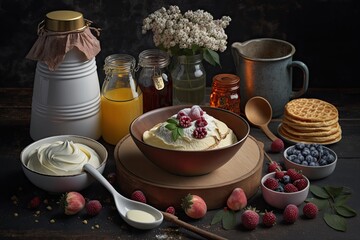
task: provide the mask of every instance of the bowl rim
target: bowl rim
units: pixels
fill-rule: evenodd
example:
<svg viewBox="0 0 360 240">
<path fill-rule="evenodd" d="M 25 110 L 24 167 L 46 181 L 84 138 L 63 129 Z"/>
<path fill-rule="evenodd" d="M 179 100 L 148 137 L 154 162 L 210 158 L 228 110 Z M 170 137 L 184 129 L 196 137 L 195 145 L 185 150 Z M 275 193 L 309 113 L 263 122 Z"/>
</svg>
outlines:
<svg viewBox="0 0 360 240">
<path fill-rule="evenodd" d="M 214 151 L 218 151 L 222 149 L 226 149 L 237 145 L 241 143 L 246 140 L 246 139 L 250 134 L 250 126 L 246 119 L 243 117 L 230 111 L 225 109 L 208 106 L 200 105 L 201 108 L 208 108 L 213 109 L 216 111 L 222 111 L 228 114 L 231 114 L 241 119 L 245 124 L 247 128 L 247 130 L 245 136 L 240 139 L 239 139 L 234 143 L 230 145 L 218 148 L 215 148 L 203 150 L 187 150 L 189 151 L 184 150 L 170 149 L 161 148 L 145 143 L 142 138 L 140 139 L 135 136 L 132 132 L 131 130 L 136 121 L 140 118 L 153 113 L 155 112 L 159 112 L 163 111 L 167 109 L 178 108 L 188 108 L 192 106 L 193 105 L 174 105 L 176 106 L 172 106 L 164 107 L 152 110 L 141 115 L 137 117 L 133 120 L 129 126 L 129 132 L 132 138 L 136 140 L 150 148 L 155 149 L 160 149 L 164 151 L 175 152 L 183 152 L 200 153 L 205 151 L 208 152 Z"/>
<path fill-rule="evenodd" d="M 261 178 L 261 184 L 262 188 L 264 188 L 269 191 L 273 193 L 282 195 L 286 196 L 295 195 L 309 190 L 310 186 L 310 181 L 303 173 L 303 178 L 306 179 L 308 184 L 307 185 L 305 188 L 299 191 L 295 192 L 280 192 L 272 190 L 268 188 L 264 185 L 265 180 L 270 177 L 273 176 L 275 176 L 275 172 L 270 172 L 272 173 L 268 173 Z M 287 171 L 282 171 L 285 172 Z"/>
<path fill-rule="evenodd" d="M 331 152 L 335 158 L 334 162 L 331 163 L 326 165 L 318 166 L 312 166 L 299 164 L 291 161 L 287 158 L 287 150 L 293 147 L 295 147 L 295 145 L 291 145 L 284 150 L 283 155 L 284 158 L 286 162 L 288 162 L 298 167 L 300 167 L 310 169 L 318 169 L 327 168 L 333 165 L 335 165 L 338 159 L 338 158 L 337 154 L 333 150 L 326 146 L 322 145 L 322 146 Z"/>
<path fill-rule="evenodd" d="M 103 168 L 106 163 L 107 163 L 108 153 L 107 149 L 99 142 L 91 138 L 79 135 L 56 135 L 54 136 L 46 137 L 33 142 L 24 147 L 20 154 L 20 160 L 23 168 L 32 173 L 38 175 L 46 177 L 54 178 L 69 177 L 75 177 L 88 175 L 88 173 L 84 171 L 81 172 L 77 174 L 65 175 L 53 175 L 41 173 L 31 169 L 27 167 L 25 163 L 27 159 L 26 159 L 24 155 L 25 151 L 29 149 L 40 142 L 46 142 L 49 140 L 61 138 L 71 138 L 69 137 L 80 139 L 84 139 L 84 140 L 92 142 L 97 145 L 104 150 L 105 155 L 104 158 L 101 163 L 101 164 L 95 169 L 99 171 L 99 169 Z M 100 153 L 94 149 L 92 150 L 96 151 L 98 155 Z"/>
</svg>

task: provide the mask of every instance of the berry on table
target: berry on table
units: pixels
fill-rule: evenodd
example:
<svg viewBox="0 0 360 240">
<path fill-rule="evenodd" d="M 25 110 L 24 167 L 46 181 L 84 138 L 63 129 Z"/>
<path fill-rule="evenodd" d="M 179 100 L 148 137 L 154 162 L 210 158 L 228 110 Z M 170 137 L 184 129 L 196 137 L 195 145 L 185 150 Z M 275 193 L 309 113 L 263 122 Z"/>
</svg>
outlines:
<svg viewBox="0 0 360 240">
<path fill-rule="evenodd" d="M 207 211 L 207 206 L 205 202 L 200 196 L 191 194 L 186 195 L 182 200 L 181 206 L 184 211 L 185 211 L 186 215 L 192 218 L 197 219 L 204 217 Z"/>
<path fill-rule="evenodd" d="M 141 190 L 137 190 L 135 191 L 131 194 L 131 198 L 132 200 L 140 202 L 145 203 L 147 202 L 146 198 L 144 194 Z"/>
<path fill-rule="evenodd" d="M 241 188 L 235 188 L 230 195 L 227 200 L 227 207 L 232 210 L 237 211 L 243 209 L 247 204 L 247 198 L 245 193 L 243 189 Z"/>
<path fill-rule="evenodd" d="M 102 205 L 99 200 L 91 200 L 86 203 L 85 209 L 88 215 L 93 216 L 98 215 L 100 212 L 102 208 Z"/>
<path fill-rule="evenodd" d="M 62 196 L 60 200 L 60 204 L 63 208 L 66 215 L 73 215 L 79 212 L 84 208 L 85 204 L 85 198 L 78 192 L 73 192 L 75 191 L 71 192 L 68 192 L 63 195 Z"/>
<path fill-rule="evenodd" d="M 288 204 L 284 210 L 283 215 L 283 220 L 287 223 L 291 223 L 289 224 L 295 223 L 298 217 L 298 213 L 299 211 L 297 206 L 293 204 Z"/>
<path fill-rule="evenodd" d="M 317 205 L 313 204 L 315 203 L 308 202 L 310 203 L 306 203 L 303 208 L 303 213 L 306 217 L 310 219 L 314 219 L 316 217 L 318 213 L 318 209 Z"/>
<path fill-rule="evenodd" d="M 271 227 L 276 224 L 276 216 L 271 210 L 270 212 L 266 211 L 265 212 L 262 217 L 262 221 L 265 226 L 267 227 Z"/>
<path fill-rule="evenodd" d="M 40 206 L 41 200 L 39 196 L 36 196 L 34 197 L 30 200 L 28 204 L 28 208 L 33 209 L 38 208 Z"/>
<path fill-rule="evenodd" d="M 171 206 L 167 207 L 167 209 L 165 211 L 165 212 L 175 215 L 175 211 L 176 212 L 174 207 L 172 206 Z"/>
<path fill-rule="evenodd" d="M 284 142 L 280 139 L 279 138 L 275 139 L 271 144 L 271 148 L 270 146 L 272 152 L 277 153 L 281 152 L 284 148 Z"/>
<path fill-rule="evenodd" d="M 251 207 L 246 210 L 245 210 L 241 216 L 241 220 L 242 224 L 246 229 L 251 230 L 255 229 L 259 223 L 259 218 L 260 218 L 258 213 L 257 212 L 256 208 L 251 208 Z"/>
</svg>

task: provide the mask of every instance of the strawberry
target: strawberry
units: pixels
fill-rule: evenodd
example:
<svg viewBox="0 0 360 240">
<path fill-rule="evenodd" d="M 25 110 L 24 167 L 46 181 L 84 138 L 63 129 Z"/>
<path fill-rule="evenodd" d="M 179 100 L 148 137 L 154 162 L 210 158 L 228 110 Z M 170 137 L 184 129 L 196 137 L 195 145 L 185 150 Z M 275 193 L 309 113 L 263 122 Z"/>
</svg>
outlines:
<svg viewBox="0 0 360 240">
<path fill-rule="evenodd" d="M 247 204 L 247 198 L 245 193 L 243 189 L 241 188 L 235 188 L 230 195 L 227 200 L 227 207 L 232 210 L 237 211 L 243 209 Z"/>
<path fill-rule="evenodd" d="M 279 185 L 279 184 L 278 180 L 272 177 L 267 178 L 264 182 L 264 186 L 272 190 L 275 190 Z"/>
<path fill-rule="evenodd" d="M 283 213 L 283 220 L 287 223 L 293 223 L 297 220 L 298 216 L 298 208 L 297 206 L 293 204 L 288 204 L 290 205 L 287 205 Z"/>
<path fill-rule="evenodd" d="M 293 192 L 297 192 L 298 190 L 295 185 L 291 183 L 287 183 L 284 187 L 284 192 L 290 193 Z"/>
<path fill-rule="evenodd" d="M 135 191 L 131 194 L 131 198 L 132 200 L 140 202 L 145 203 L 147 202 L 146 198 L 144 194 L 141 190 L 137 190 Z"/>
<path fill-rule="evenodd" d="M 204 217 L 207 211 L 207 206 L 205 202 L 200 196 L 196 195 L 189 194 L 183 198 L 182 201 L 181 206 L 184 211 L 185 211 L 186 215 L 192 218 L 197 219 Z"/>
<path fill-rule="evenodd" d="M 100 201 L 96 200 L 91 200 L 87 202 L 85 208 L 88 215 L 93 216 L 98 215 L 100 212 L 102 208 L 102 203 L 101 205 Z"/>
<path fill-rule="evenodd" d="M 176 212 L 174 207 L 173 206 L 169 206 L 166 210 L 166 212 L 171 214 L 175 215 L 175 211 Z"/>
<path fill-rule="evenodd" d="M 293 183 L 295 186 L 299 191 L 304 189 L 306 188 L 308 184 L 306 179 L 304 178 L 300 179 L 299 179 L 293 182 Z"/>
<path fill-rule="evenodd" d="M 38 208 L 40 205 L 41 201 L 40 197 L 36 196 L 32 198 L 28 204 L 28 208 L 33 209 Z"/>
<path fill-rule="evenodd" d="M 286 173 L 286 175 L 288 175 L 292 181 L 295 181 L 299 179 L 303 178 L 303 177 L 302 173 L 294 169 L 288 169 Z"/>
<path fill-rule="evenodd" d="M 271 211 L 269 212 L 265 210 L 265 212 L 263 216 L 262 215 L 262 220 L 263 224 L 267 227 L 271 227 L 276 224 L 276 215 Z"/>
<path fill-rule="evenodd" d="M 201 118 L 201 117 L 204 113 L 200 106 L 196 105 L 195 105 L 193 106 L 192 106 L 190 111 L 189 116 L 190 117 L 192 121 L 194 121 L 200 118 Z"/>
<path fill-rule="evenodd" d="M 273 161 L 274 162 L 272 162 L 268 165 L 267 172 L 269 173 L 274 172 L 278 170 L 281 171 L 281 167 L 278 163 Z"/>
<path fill-rule="evenodd" d="M 310 203 L 306 203 L 303 208 L 303 213 L 306 217 L 310 219 L 314 219 L 317 216 L 318 212 L 318 208 L 316 204 L 308 202 Z"/>
<path fill-rule="evenodd" d="M 245 210 L 241 216 L 241 220 L 242 224 L 246 229 L 251 230 L 255 229 L 257 226 L 259 222 L 259 214 L 258 214 L 256 209 L 251 207 L 246 210 Z"/>
<path fill-rule="evenodd" d="M 284 148 L 284 142 L 280 139 L 278 138 L 274 140 L 271 144 L 270 148 L 272 152 L 277 153 L 281 152 Z"/>
<path fill-rule="evenodd" d="M 64 194 L 63 195 L 60 201 L 61 205 L 64 209 L 64 213 L 67 215 L 73 215 L 77 213 L 83 209 L 85 205 L 85 200 L 83 196 L 80 193 L 76 192 L 68 192 Z"/>
</svg>

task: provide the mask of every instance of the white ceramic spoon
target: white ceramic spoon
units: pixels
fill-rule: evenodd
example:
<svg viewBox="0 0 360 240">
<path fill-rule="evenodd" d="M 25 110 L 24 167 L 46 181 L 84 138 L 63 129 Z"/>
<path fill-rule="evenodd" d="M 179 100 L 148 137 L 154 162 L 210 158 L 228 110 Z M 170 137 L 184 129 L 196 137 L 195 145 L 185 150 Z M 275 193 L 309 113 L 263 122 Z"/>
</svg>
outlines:
<svg viewBox="0 0 360 240">
<path fill-rule="evenodd" d="M 130 225 L 136 228 L 141 229 L 151 229 L 157 227 L 162 223 L 163 219 L 163 215 L 160 211 L 153 207 L 149 205 L 126 198 L 116 191 L 112 185 L 90 164 L 84 164 L 84 170 L 88 172 L 104 186 L 113 195 L 116 207 L 120 215 L 124 220 L 126 222 Z M 150 214 L 154 217 L 154 221 L 143 221 L 139 218 L 134 219 L 128 217 L 128 211 L 132 211 L 134 210 L 140 210 L 136 213 L 147 213 L 146 215 Z"/>
</svg>

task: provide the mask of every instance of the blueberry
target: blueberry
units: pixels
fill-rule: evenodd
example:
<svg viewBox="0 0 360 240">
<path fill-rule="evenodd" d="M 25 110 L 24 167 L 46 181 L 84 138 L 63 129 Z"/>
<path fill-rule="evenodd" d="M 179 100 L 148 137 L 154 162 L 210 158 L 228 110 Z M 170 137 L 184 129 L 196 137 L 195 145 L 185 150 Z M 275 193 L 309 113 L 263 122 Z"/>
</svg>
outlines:
<svg viewBox="0 0 360 240">
<path fill-rule="evenodd" d="M 311 162 L 310 161 L 309 166 L 316 166 L 317 163 L 315 162 Z"/>
<path fill-rule="evenodd" d="M 307 155 L 305 158 L 305 162 L 306 161 L 309 163 L 314 161 L 314 159 L 311 155 Z"/>
<path fill-rule="evenodd" d="M 295 146 L 296 149 L 302 150 L 305 146 L 305 144 L 303 143 L 297 143 Z"/>
<path fill-rule="evenodd" d="M 329 154 L 328 156 L 327 163 L 329 164 L 335 161 L 335 157 L 333 155 Z"/>
<path fill-rule="evenodd" d="M 310 150 L 306 149 L 304 149 L 301 154 L 305 157 L 308 155 L 310 155 Z"/>
<path fill-rule="evenodd" d="M 304 157 L 302 154 L 300 154 L 296 157 L 298 158 L 300 162 L 304 161 L 305 158 Z"/>
<path fill-rule="evenodd" d="M 310 153 L 312 157 L 317 158 L 319 157 L 319 152 L 315 149 L 316 150 L 312 150 L 311 153 Z"/>
<path fill-rule="evenodd" d="M 321 166 L 327 165 L 327 161 L 323 159 L 321 159 L 319 163 L 320 167 Z"/>
<path fill-rule="evenodd" d="M 285 184 L 289 183 L 291 179 L 290 180 L 290 176 L 286 175 L 283 177 L 283 183 Z"/>
<path fill-rule="evenodd" d="M 294 159 L 293 162 L 297 164 L 301 164 L 302 161 L 298 158 Z"/>
<path fill-rule="evenodd" d="M 287 155 L 293 155 L 294 149 L 294 147 L 290 147 L 292 148 L 289 148 L 286 152 Z"/>
<path fill-rule="evenodd" d="M 282 185 L 279 185 L 275 190 L 275 191 L 280 192 L 284 192 L 284 189 Z"/>
<path fill-rule="evenodd" d="M 308 166 L 310 164 L 308 162 L 304 160 L 304 161 L 300 163 L 303 165 Z"/>
<path fill-rule="evenodd" d="M 298 157 L 295 155 L 291 155 L 289 157 L 288 155 L 288 159 L 291 161 L 293 161 Z"/>
</svg>

